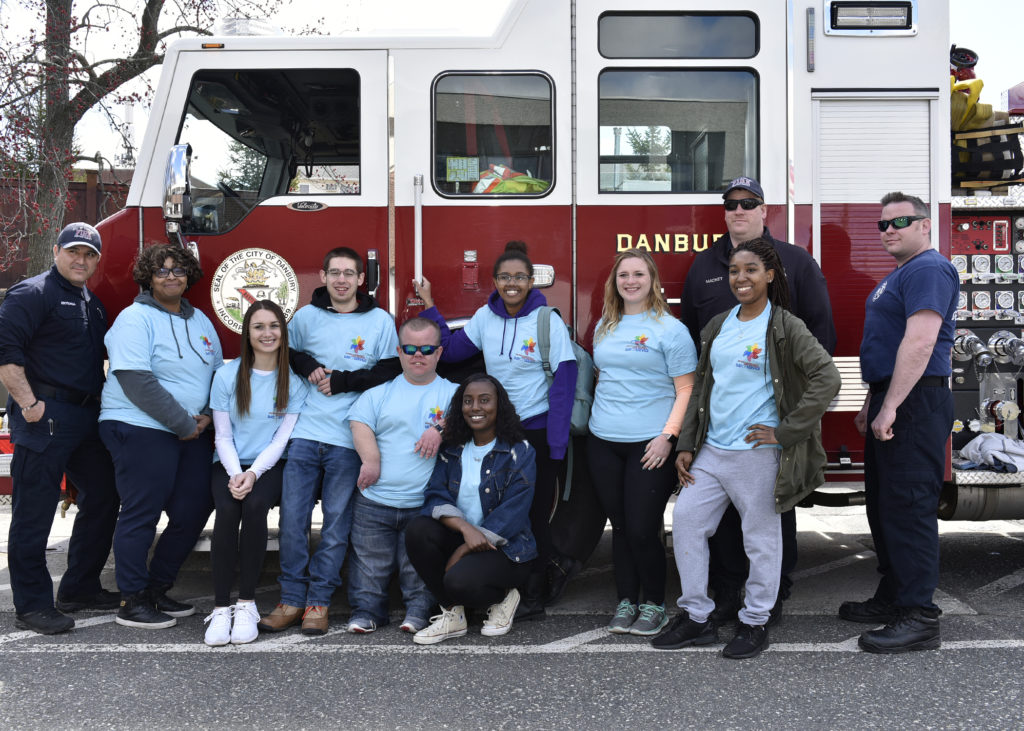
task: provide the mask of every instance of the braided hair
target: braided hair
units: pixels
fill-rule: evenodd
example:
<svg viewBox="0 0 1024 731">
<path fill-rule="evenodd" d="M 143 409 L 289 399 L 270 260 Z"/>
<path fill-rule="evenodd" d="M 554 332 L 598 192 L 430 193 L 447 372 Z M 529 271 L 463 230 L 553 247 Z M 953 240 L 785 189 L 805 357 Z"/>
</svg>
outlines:
<svg viewBox="0 0 1024 731">
<path fill-rule="evenodd" d="M 790 296 L 788 283 L 783 265 L 776 248 L 762 237 L 758 237 L 749 241 L 736 245 L 730 255 L 730 260 L 738 253 L 742 251 L 748 251 L 760 259 L 766 271 L 774 271 L 774 278 L 768 285 L 767 292 L 768 300 L 772 306 L 790 310 Z"/>
</svg>

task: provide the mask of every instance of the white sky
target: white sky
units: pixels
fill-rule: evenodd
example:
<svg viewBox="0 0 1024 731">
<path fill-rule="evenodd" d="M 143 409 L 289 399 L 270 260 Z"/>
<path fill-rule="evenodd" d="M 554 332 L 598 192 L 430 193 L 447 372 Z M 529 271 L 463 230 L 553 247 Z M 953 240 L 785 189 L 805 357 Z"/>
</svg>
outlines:
<svg viewBox="0 0 1024 731">
<path fill-rule="evenodd" d="M 354 15 L 363 29 L 393 30 L 400 32 L 429 29 L 432 34 L 457 29 L 464 33 L 493 26 L 506 4 L 506 0 L 351 0 L 335 3 L 322 0 L 292 0 L 282 19 L 271 17 L 271 21 L 283 26 L 294 24 L 294 18 L 325 17 L 327 27 L 343 29 L 352 25 L 351 16 L 347 22 L 337 16 L 338 8 Z M 1019 60 L 1019 44 L 1024 25 L 1024 0 L 951 0 L 950 42 L 974 50 L 981 57 L 975 73 L 986 82 L 981 101 L 1003 110 L 1002 95 L 1007 88 L 1024 81 L 1024 65 Z M 105 117 L 94 110 L 78 127 L 78 141 L 84 153 L 91 153 L 98 149 L 112 161 L 120 151 L 119 139 L 110 133 Z M 147 110 L 137 104 L 134 114 L 136 146 L 142 142 Z M 923 4 L 932 0 L 918 0 Z"/>
</svg>

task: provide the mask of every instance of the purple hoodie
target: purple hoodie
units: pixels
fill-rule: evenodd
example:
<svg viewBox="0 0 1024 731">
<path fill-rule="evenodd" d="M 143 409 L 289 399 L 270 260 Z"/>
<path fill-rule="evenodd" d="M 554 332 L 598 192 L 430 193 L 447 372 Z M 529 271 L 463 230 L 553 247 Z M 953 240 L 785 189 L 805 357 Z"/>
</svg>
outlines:
<svg viewBox="0 0 1024 731">
<path fill-rule="evenodd" d="M 552 363 L 554 377 L 548 392 L 548 411 L 529 418 L 522 424 L 526 430 L 545 429 L 552 459 L 563 460 L 568 446 L 570 420 L 575 397 L 575 389 L 578 372 L 576 360 L 566 360 L 559 363 Z M 498 354 L 484 353 L 485 363 L 488 358 L 505 357 L 512 359 L 516 339 L 518 320 L 548 303 L 540 290 L 531 289 L 522 307 L 514 317 L 508 314 L 503 301 L 497 291 L 493 291 L 488 298 L 487 306 L 493 314 L 505 320 L 501 349 Z M 451 332 L 444 318 L 436 307 L 431 307 L 419 315 L 437 323 L 441 330 L 441 343 L 444 349 L 441 358 L 444 362 L 462 362 L 481 352 L 462 329 Z M 509 338 L 506 351 L 506 334 Z M 537 368 L 543 368 L 538 361 Z"/>
</svg>

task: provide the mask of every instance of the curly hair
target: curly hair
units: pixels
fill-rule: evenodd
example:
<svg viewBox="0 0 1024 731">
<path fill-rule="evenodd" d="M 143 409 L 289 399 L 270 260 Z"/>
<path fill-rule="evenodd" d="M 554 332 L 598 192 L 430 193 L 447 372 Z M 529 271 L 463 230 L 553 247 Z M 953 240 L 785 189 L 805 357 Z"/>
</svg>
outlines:
<svg viewBox="0 0 1024 731">
<path fill-rule="evenodd" d="M 274 411 L 283 414 L 289 402 L 290 373 L 289 360 L 289 343 L 286 317 L 280 307 L 274 302 L 264 299 L 253 303 L 247 310 L 243 319 L 241 342 L 240 366 L 237 374 L 235 393 L 237 410 L 242 417 L 248 415 L 251 401 L 251 387 L 250 382 L 255 356 L 251 340 L 250 327 L 253 316 L 261 310 L 269 311 L 275 316 L 280 326 L 280 337 L 277 357 Z"/>
<path fill-rule="evenodd" d="M 464 444 L 473 439 L 473 433 L 462 413 L 462 406 L 466 388 L 472 383 L 484 381 L 493 385 L 497 396 L 497 410 L 495 427 L 496 437 L 501 441 L 511 444 L 524 440 L 525 434 L 517 413 L 501 383 L 492 376 L 480 372 L 469 376 L 462 382 L 453 396 L 447 412 L 447 416 L 442 436 L 444 442 L 451 444 Z"/>
<path fill-rule="evenodd" d="M 748 251 L 760 259 L 766 271 L 774 271 L 773 281 L 768 284 L 767 293 L 768 299 L 772 306 L 790 310 L 790 298 L 789 289 L 784 267 L 777 251 L 774 246 L 761 237 L 736 245 L 730 254 L 730 262 L 735 255 L 742 251 Z"/>
<path fill-rule="evenodd" d="M 619 268 L 623 261 L 632 258 L 638 258 L 646 264 L 651 280 L 651 287 L 646 304 L 647 311 L 654 313 L 655 319 L 672 314 L 662 292 L 662 286 L 658 270 L 651 255 L 644 250 L 630 249 L 617 254 L 604 287 L 604 301 L 602 309 L 601 324 L 594 336 L 594 342 L 599 341 L 616 329 L 624 314 L 624 303 L 618 291 L 616 280 Z"/>
<path fill-rule="evenodd" d="M 133 280 L 145 290 L 150 290 L 152 286 L 152 281 L 155 270 L 162 268 L 166 259 L 171 258 L 175 264 L 185 269 L 187 280 L 185 289 L 186 291 L 201 279 L 203 274 L 198 262 L 191 253 L 177 245 L 167 244 L 155 244 L 141 251 L 134 263 L 132 274 Z"/>
</svg>

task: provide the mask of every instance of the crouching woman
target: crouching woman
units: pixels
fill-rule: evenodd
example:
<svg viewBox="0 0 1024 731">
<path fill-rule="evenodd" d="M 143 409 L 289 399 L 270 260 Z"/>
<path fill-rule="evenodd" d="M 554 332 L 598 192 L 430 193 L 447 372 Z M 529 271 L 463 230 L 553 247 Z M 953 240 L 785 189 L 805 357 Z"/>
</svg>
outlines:
<svg viewBox="0 0 1024 731">
<path fill-rule="evenodd" d="M 412 637 L 416 644 L 432 644 L 467 634 L 466 607 L 488 609 L 480 634 L 487 636 L 505 635 L 510 629 L 521 597 L 517 589 L 529 574 L 538 549 L 530 527 L 530 511 L 536 476 L 536 453 L 527 441 L 515 410 L 501 384 L 492 376 L 478 374 L 468 377 L 454 394 L 448 413 L 441 450 L 425 494 L 424 513 L 410 523 L 405 534 L 409 559 L 441 606 L 441 614 L 431 617 L 432 623 Z"/>
</svg>

